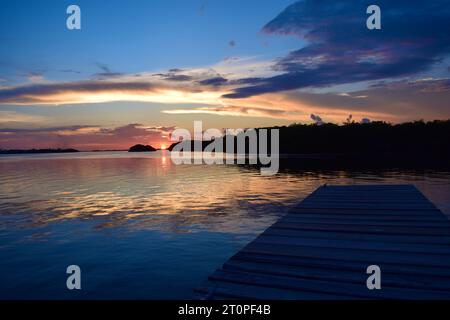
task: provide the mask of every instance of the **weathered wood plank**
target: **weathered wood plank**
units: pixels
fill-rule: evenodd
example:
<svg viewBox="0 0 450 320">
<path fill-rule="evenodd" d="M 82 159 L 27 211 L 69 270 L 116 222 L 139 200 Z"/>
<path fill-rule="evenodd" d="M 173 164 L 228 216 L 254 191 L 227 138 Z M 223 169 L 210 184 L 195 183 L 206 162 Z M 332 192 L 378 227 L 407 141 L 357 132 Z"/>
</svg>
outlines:
<svg viewBox="0 0 450 320">
<path fill-rule="evenodd" d="M 338 260 L 359 261 L 368 263 L 368 265 L 381 263 L 404 264 L 419 266 L 450 267 L 450 255 L 446 256 L 438 255 L 400 252 L 370 251 L 357 249 L 321 248 L 320 249 L 306 246 L 302 244 L 294 245 L 281 245 L 252 242 L 240 251 L 263 254 L 268 253 L 275 252 L 280 255 L 296 257 L 308 257 L 319 258 L 325 256 L 331 259 Z"/>
<path fill-rule="evenodd" d="M 351 297 L 357 297 L 367 299 L 379 298 L 390 299 L 407 299 L 404 297 L 427 299 L 441 299 L 450 298 L 450 292 L 433 290 L 405 288 L 396 288 L 392 287 L 384 288 L 383 291 L 377 290 L 368 290 L 365 283 L 360 284 L 346 283 L 338 283 L 333 281 L 315 280 L 297 278 L 274 275 L 270 275 L 255 273 L 225 270 L 216 270 L 208 279 L 227 282 L 254 285 L 261 287 L 268 287 L 305 292 L 339 295 Z"/>
<path fill-rule="evenodd" d="M 195 289 L 195 292 L 201 293 L 203 299 L 209 299 L 213 300 L 216 297 L 227 299 L 260 300 L 321 300 L 325 299 L 332 300 L 341 300 L 346 298 L 339 295 L 326 294 L 322 293 L 303 292 L 299 291 L 265 287 L 257 286 L 249 284 L 223 282 L 215 280 L 210 280 L 206 282 L 200 287 Z"/>
<path fill-rule="evenodd" d="M 251 261 L 249 262 L 235 259 L 231 259 L 223 265 L 223 270 L 231 270 L 284 276 L 289 277 L 312 279 L 340 282 L 346 282 L 358 284 L 364 283 L 367 279 L 367 275 L 359 269 L 359 272 L 354 271 L 330 269 L 306 266 L 293 266 Z M 450 279 L 433 277 L 423 275 L 419 278 L 414 276 L 402 274 L 403 275 L 383 272 L 383 287 L 395 287 L 400 288 L 409 287 L 418 289 L 437 290 L 447 290 L 450 286 Z"/>
<path fill-rule="evenodd" d="M 334 208 L 339 209 L 352 209 L 357 210 L 361 209 L 380 210 L 409 210 L 407 211 L 416 210 L 426 211 L 429 210 L 435 210 L 435 208 L 431 206 L 425 205 L 415 205 L 411 204 L 411 205 L 406 204 L 402 205 L 393 205 L 380 203 L 378 204 L 369 204 L 347 203 L 332 203 L 316 202 L 314 203 L 310 202 L 306 202 L 298 205 L 299 208 L 307 208 L 330 209 Z"/>
<path fill-rule="evenodd" d="M 386 226 L 355 226 L 318 223 L 289 223 L 282 220 L 273 224 L 273 227 L 286 229 L 307 230 L 337 231 L 364 234 L 393 234 L 416 235 L 442 236 L 450 234 L 449 227 L 435 228 L 432 229 L 423 227 L 408 227 Z"/>
<path fill-rule="evenodd" d="M 319 224 L 321 223 L 328 224 L 343 225 L 356 226 L 360 225 L 377 226 L 389 226 L 412 227 L 417 227 L 440 228 L 446 228 L 450 229 L 450 223 L 447 228 L 443 222 L 444 221 L 414 221 L 400 220 L 394 221 L 387 219 L 372 219 L 368 218 L 364 219 L 349 219 L 333 217 L 334 218 L 314 217 L 301 217 L 294 215 L 289 214 L 283 218 L 283 222 L 294 223 L 315 223 Z"/>
<path fill-rule="evenodd" d="M 293 212 L 289 213 L 289 217 L 293 218 L 297 217 L 311 219 L 309 218 L 328 219 L 338 219 L 342 221 L 366 221 L 364 220 L 373 221 L 392 221 L 403 222 L 401 221 L 410 222 L 435 222 L 439 223 L 446 222 L 450 222 L 443 215 L 439 216 L 440 215 L 430 214 L 418 216 L 412 216 L 398 215 L 390 214 L 392 215 L 382 214 L 383 215 L 357 213 L 349 214 L 342 214 L 334 213 L 334 211 L 323 211 L 314 213 L 306 212 Z"/>
<path fill-rule="evenodd" d="M 295 214 L 303 214 L 301 213 L 318 214 L 325 213 L 346 216 L 360 215 L 375 216 L 388 216 L 411 217 L 431 217 L 429 216 L 437 217 L 435 216 L 448 220 L 438 209 L 432 210 L 420 211 L 422 210 L 394 210 L 388 209 L 380 211 L 381 210 L 357 209 L 335 208 L 309 208 L 293 207 L 288 213 Z"/>
<path fill-rule="evenodd" d="M 316 238 L 302 237 L 301 235 L 293 237 L 281 237 L 262 234 L 253 243 L 277 244 L 282 245 L 289 245 L 301 243 L 302 245 L 306 246 L 322 248 L 323 247 L 327 248 L 356 249 L 360 249 L 370 251 L 406 252 L 415 253 L 433 254 L 449 256 L 450 249 L 450 245 L 445 246 L 443 245 L 435 245 L 417 244 L 413 246 L 409 244 L 405 244 L 393 242 L 385 242 L 381 243 L 377 242 L 363 242 L 355 240 L 343 240 L 324 238 Z"/>
<path fill-rule="evenodd" d="M 274 254 L 263 254 L 244 252 L 239 252 L 229 260 L 240 260 L 252 262 L 259 262 L 270 263 L 274 265 L 303 266 L 307 266 L 315 268 L 323 268 L 338 271 L 344 270 L 361 272 L 361 270 L 366 270 L 368 265 L 367 262 L 344 260 L 346 261 L 329 259 L 325 256 L 321 258 L 307 257 L 293 257 Z M 425 266 L 404 265 L 384 263 L 379 265 L 382 267 L 383 273 L 387 273 L 403 275 L 410 275 L 418 279 L 419 279 L 425 276 L 434 277 L 442 279 L 448 279 L 450 276 L 450 269 L 445 267 Z"/>
<path fill-rule="evenodd" d="M 204 298 L 211 299 L 231 298 L 238 299 L 450 299 L 450 221 L 413 185 L 353 185 L 349 186 L 328 186 L 320 187 L 298 204 L 292 210 L 231 258 L 219 269 L 211 275 L 205 285 L 195 291 Z M 367 278 L 366 269 L 371 264 L 379 265 L 382 271 L 382 290 L 368 290 L 365 282 Z"/>
<path fill-rule="evenodd" d="M 278 236 L 293 237 L 297 236 L 317 238 L 352 240 L 358 240 L 362 242 L 380 242 L 378 243 L 391 242 L 409 244 L 413 246 L 420 244 L 450 245 L 450 236 L 432 236 L 416 235 L 416 236 L 392 234 L 388 235 L 370 234 L 363 234 L 343 232 L 331 232 L 327 230 L 323 231 L 308 230 L 282 229 L 271 227 L 264 232 L 264 234 Z"/>
</svg>

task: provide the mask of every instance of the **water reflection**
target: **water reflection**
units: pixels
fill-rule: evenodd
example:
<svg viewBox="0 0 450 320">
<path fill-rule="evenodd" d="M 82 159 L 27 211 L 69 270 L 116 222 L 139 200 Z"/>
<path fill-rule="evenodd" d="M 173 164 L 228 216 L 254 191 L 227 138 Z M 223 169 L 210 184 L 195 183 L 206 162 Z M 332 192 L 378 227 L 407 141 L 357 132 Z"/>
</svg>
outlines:
<svg viewBox="0 0 450 320">
<path fill-rule="evenodd" d="M 299 201 L 321 184 L 386 183 L 414 183 L 444 211 L 450 212 L 449 172 L 424 171 L 420 172 L 396 171 L 374 172 L 286 170 L 277 176 L 267 177 L 261 176 L 258 170 L 230 165 L 213 166 L 193 165 L 174 166 L 167 151 L 161 155 L 146 157 L 133 157 L 118 153 L 101 154 L 101 158 L 77 156 L 76 158 L 62 157 L 38 159 L 20 158 L 0 160 L 1 178 L 0 192 L 1 228 L 5 229 L 10 222 L 16 227 L 29 228 L 65 220 L 91 220 L 95 222 L 94 229 L 110 228 L 125 224 L 128 228 L 165 230 L 172 232 L 190 232 L 202 229 L 231 233 L 236 233 L 261 230 L 272 222 L 292 205 Z"/>
<path fill-rule="evenodd" d="M 72 155 L 30 155 L 0 157 L 0 298 L 61 299 L 107 299 L 192 298 L 192 290 L 227 259 L 296 203 L 322 184 L 387 183 L 415 183 L 435 204 L 450 214 L 450 175 L 448 171 L 367 170 L 361 171 L 302 169 L 288 169 L 275 176 L 261 176 L 258 169 L 232 165 L 210 166 L 174 166 L 167 151 L 161 154 L 97 153 L 87 153 Z M 65 289 L 65 268 L 72 263 L 80 264 L 87 278 L 80 296 Z"/>
</svg>

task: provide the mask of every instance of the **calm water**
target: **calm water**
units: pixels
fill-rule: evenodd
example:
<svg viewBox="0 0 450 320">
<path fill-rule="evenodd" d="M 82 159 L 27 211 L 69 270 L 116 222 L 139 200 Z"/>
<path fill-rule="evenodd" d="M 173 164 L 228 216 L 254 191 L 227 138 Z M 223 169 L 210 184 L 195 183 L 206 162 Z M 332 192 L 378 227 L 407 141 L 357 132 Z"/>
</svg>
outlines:
<svg viewBox="0 0 450 320">
<path fill-rule="evenodd" d="M 172 164 L 169 153 L 131 154 L 124 152 L 71 154 L 0 156 L 0 298 L 64 298 L 88 299 L 97 298 L 145 299 L 190 298 L 193 291 L 211 272 L 299 201 L 323 183 L 336 184 L 375 183 L 414 183 L 446 214 L 450 214 L 450 173 L 434 171 L 408 171 L 360 172 L 336 171 L 299 171 L 283 172 L 273 177 L 264 177 L 256 170 L 235 166 L 176 166 Z M 73 263 L 82 268 L 82 291 L 66 290 L 66 267 Z"/>
</svg>

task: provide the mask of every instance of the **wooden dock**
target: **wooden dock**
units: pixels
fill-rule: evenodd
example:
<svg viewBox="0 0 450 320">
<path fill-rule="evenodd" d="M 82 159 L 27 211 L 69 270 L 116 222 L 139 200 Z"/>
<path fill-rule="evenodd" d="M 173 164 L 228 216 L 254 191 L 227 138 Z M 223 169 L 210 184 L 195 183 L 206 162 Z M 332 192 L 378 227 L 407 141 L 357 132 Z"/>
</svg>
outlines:
<svg viewBox="0 0 450 320">
<path fill-rule="evenodd" d="M 311 299 L 315 300 L 356 299 L 450 299 L 450 221 L 413 185 L 354 185 L 350 186 L 323 186 L 319 188 L 225 263 L 222 267 L 211 274 L 206 282 L 196 290 L 196 297 L 202 299 Z M 381 289 L 368 290 L 366 283 L 369 274 L 365 272 L 369 265 L 378 265 L 381 269 Z"/>
</svg>

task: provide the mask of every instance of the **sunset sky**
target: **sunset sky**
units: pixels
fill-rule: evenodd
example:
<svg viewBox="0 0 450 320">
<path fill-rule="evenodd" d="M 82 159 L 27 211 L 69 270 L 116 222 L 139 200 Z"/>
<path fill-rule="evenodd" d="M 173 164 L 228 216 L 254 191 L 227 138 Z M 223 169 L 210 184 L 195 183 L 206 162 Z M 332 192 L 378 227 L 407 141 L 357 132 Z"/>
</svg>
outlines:
<svg viewBox="0 0 450 320">
<path fill-rule="evenodd" d="M 450 119 L 450 1 L 386 0 L 368 1 L 294 0 L 123 0 L 29 1 L 1 1 L 0 18 L 0 149 L 20 148 L 73 147 L 83 150 L 127 148 L 134 143 L 167 144 L 170 133 L 176 127 L 191 129 L 194 120 L 203 120 L 205 128 L 242 128 L 290 124 L 294 122 L 313 122 L 312 114 L 320 116 L 324 121 L 342 123 L 351 113 L 356 121 L 364 119 L 398 122 L 422 119 Z M 382 30 L 366 29 L 366 9 L 371 3 L 380 6 L 382 13 Z M 81 7 L 82 30 L 67 30 L 66 25 L 66 9 L 71 3 Z"/>
</svg>

